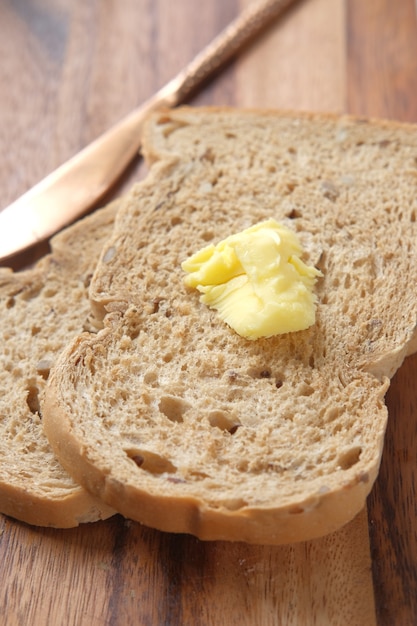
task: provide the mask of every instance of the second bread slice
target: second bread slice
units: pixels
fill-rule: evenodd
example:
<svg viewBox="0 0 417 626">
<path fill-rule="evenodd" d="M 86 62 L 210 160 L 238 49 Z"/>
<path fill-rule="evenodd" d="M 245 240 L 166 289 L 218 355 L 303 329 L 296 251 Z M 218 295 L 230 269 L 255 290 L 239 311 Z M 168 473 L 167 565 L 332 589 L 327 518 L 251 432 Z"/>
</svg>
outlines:
<svg viewBox="0 0 417 626">
<path fill-rule="evenodd" d="M 117 206 L 115 203 L 68 228 L 52 239 L 52 251 L 33 268 L 20 272 L 13 272 L 7 269 L 0 270 L 0 482 L 0 512 L 34 525 L 59 527 L 72 527 L 84 522 L 93 521 L 107 517 L 113 513 L 109 506 L 95 498 L 72 479 L 56 458 L 43 432 L 42 421 L 42 406 L 46 380 L 58 354 L 69 340 L 89 326 L 90 308 L 87 295 L 89 284 L 104 241 L 110 235 Z"/>
</svg>

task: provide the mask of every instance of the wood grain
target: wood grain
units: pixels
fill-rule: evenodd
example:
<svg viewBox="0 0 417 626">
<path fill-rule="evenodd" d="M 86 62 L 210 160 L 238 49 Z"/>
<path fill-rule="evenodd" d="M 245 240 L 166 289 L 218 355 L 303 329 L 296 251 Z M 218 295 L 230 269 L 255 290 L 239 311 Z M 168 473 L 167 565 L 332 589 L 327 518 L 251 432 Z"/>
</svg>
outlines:
<svg viewBox="0 0 417 626">
<path fill-rule="evenodd" d="M 162 534 L 117 517 L 102 523 L 68 531 L 32 528 L 0 515 L 0 623 L 40 625 L 215 625 L 224 624 L 370 626 L 375 623 L 374 590 L 378 626 L 417 624 L 416 453 L 416 391 L 417 357 L 410 357 L 396 376 L 388 395 L 390 418 L 380 477 L 369 501 L 370 554 L 367 511 L 339 532 L 318 541 L 276 548 L 221 543 L 203 543 L 189 536 Z M 163 85 L 251 0 L 215 0 L 201 3 L 190 0 L 122 0 L 73 0 L 3 0 L 0 4 L 0 147 L 2 155 L 0 171 L 1 206 L 3 207 Z M 192 104 L 218 104 L 340 111 L 417 121 L 417 25 L 413 0 L 300 0 L 285 16 L 192 100 Z M 110 198 L 121 193 L 146 172 L 138 158 Z M 16 266 L 25 265 L 46 252 L 42 245 L 16 261 Z"/>
<path fill-rule="evenodd" d="M 415 0 L 401 0 L 394 2 L 387 0 L 374 0 L 366 2 L 359 0 L 350 0 L 347 4 L 346 27 L 347 35 L 347 106 L 350 112 L 361 115 L 366 115 L 413 122 L 417 122 L 417 39 L 416 6 Z"/>
<path fill-rule="evenodd" d="M 417 623 L 417 543 L 416 530 L 417 438 L 416 428 L 417 398 L 415 381 L 417 377 L 417 358 L 412 356 L 405 363 L 394 379 L 387 397 L 389 419 L 379 479 L 369 499 L 369 515 L 372 559 L 378 621 L 381 626 L 411 626 Z M 347 105 L 350 112 L 361 115 L 382 117 L 417 123 L 417 30 L 416 5 L 413 0 L 401 0 L 395 3 L 384 0 L 365 2 L 351 0 L 347 6 L 346 26 L 347 36 Z"/>
<path fill-rule="evenodd" d="M 205 543 L 188 536 L 162 534 L 117 517 L 100 524 L 66 531 L 31 528 L 4 518 L 1 522 L 1 552 L 3 583 L 0 593 L 0 617 L 7 618 L 7 624 L 52 624 L 69 626 L 115 624 L 130 626 L 162 624 L 203 626 L 225 624 L 233 626 L 261 624 L 267 626 L 282 624 L 297 626 L 302 624 L 361 625 L 373 624 L 373 605 L 369 601 L 370 562 L 368 553 L 363 548 L 367 540 L 366 516 L 361 516 L 341 531 L 318 541 L 284 547 L 253 546 L 221 542 Z"/>
<path fill-rule="evenodd" d="M 295 5 L 291 11 L 237 62 L 237 83 L 236 88 L 240 105 L 250 107 L 265 107 L 289 109 L 343 112 L 345 108 L 345 4 L 342 0 L 308 0 Z M 245 0 L 246 5 L 251 0 Z"/>
<path fill-rule="evenodd" d="M 386 436 L 384 453 L 378 481 L 369 499 L 369 515 L 373 570 L 375 588 L 378 599 L 378 623 L 385 626 L 396 625 L 402 626 L 415 625 L 417 617 L 417 540 L 416 524 L 417 502 L 416 496 L 417 478 L 416 460 L 417 456 L 417 434 L 416 430 L 417 398 L 415 381 L 417 376 L 417 356 L 410 357 L 395 376 L 387 397 L 387 403 L 390 416 Z"/>
</svg>

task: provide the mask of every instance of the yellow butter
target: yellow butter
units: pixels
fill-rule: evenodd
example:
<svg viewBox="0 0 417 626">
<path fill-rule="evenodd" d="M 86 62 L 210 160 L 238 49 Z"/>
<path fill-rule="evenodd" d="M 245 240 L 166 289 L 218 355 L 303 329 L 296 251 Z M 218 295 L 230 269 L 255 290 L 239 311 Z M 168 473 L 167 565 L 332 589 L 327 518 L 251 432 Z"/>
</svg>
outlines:
<svg viewBox="0 0 417 626">
<path fill-rule="evenodd" d="M 230 236 L 216 245 L 207 246 L 182 263 L 182 268 L 187 274 L 184 279 L 185 284 L 201 292 L 201 301 L 216 311 L 227 324 L 243 337 L 253 339 L 305 329 L 315 323 L 315 309 L 316 299 L 312 289 L 321 272 L 315 268 L 307 265 L 301 260 L 302 248 L 294 232 L 270 218 L 239 233 Z"/>
</svg>

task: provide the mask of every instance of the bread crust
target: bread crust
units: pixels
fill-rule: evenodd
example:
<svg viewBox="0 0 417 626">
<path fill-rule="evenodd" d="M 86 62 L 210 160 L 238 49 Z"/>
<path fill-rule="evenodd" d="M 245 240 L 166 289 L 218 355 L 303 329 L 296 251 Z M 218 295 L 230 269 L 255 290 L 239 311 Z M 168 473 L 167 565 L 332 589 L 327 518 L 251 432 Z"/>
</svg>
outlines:
<svg viewBox="0 0 417 626">
<path fill-rule="evenodd" d="M 84 523 L 96 522 L 114 515 L 114 510 L 100 499 L 92 496 L 90 492 L 76 485 L 63 497 L 40 496 L 30 489 L 23 497 L 21 492 L 12 484 L 0 482 L 1 502 L 1 512 L 5 515 L 34 526 L 59 528 L 66 529 L 76 527 Z"/>
<path fill-rule="evenodd" d="M 342 487 L 323 494 L 310 495 L 303 499 L 290 505 L 260 508 L 248 507 L 238 511 L 211 508 L 202 500 L 193 497 L 155 495 L 144 489 L 117 479 L 112 472 L 100 467 L 100 460 L 90 456 L 90 452 L 73 433 L 73 424 L 67 410 L 63 405 L 53 383 L 47 395 L 45 410 L 48 416 L 46 431 L 49 439 L 61 462 L 80 484 L 127 518 L 159 530 L 174 533 L 189 533 L 202 540 L 222 540 L 244 542 L 252 544 L 279 545 L 315 539 L 337 530 L 352 519 L 362 510 L 366 499 L 377 476 L 379 465 L 374 464 L 368 473 L 360 473 Z M 382 398 L 386 387 L 380 389 Z M 67 352 L 65 359 L 72 359 Z"/>
</svg>

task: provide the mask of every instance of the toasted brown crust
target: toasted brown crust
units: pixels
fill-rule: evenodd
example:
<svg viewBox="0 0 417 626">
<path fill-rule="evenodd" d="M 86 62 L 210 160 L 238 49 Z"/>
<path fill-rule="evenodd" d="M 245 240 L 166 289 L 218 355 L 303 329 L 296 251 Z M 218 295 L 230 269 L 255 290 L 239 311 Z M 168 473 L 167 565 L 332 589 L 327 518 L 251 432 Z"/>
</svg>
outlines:
<svg viewBox="0 0 417 626">
<path fill-rule="evenodd" d="M 61 460 L 78 482 L 126 517 L 158 530 L 175 533 L 190 533 L 202 540 L 216 540 L 239 541 L 256 544 L 277 545 L 303 541 L 320 537 L 335 531 L 352 519 L 361 511 L 377 475 L 378 467 L 374 464 L 370 474 L 358 476 L 343 488 L 318 496 L 310 496 L 297 504 L 273 508 L 246 508 L 241 511 L 217 510 L 207 507 L 203 500 L 184 496 L 155 496 L 145 489 L 141 489 L 114 478 L 113 473 L 103 471 L 94 459 L 89 458 L 88 450 L 84 449 L 77 438 L 73 436 L 71 420 L 52 387 L 47 399 L 48 423 L 48 437 Z"/>
</svg>

